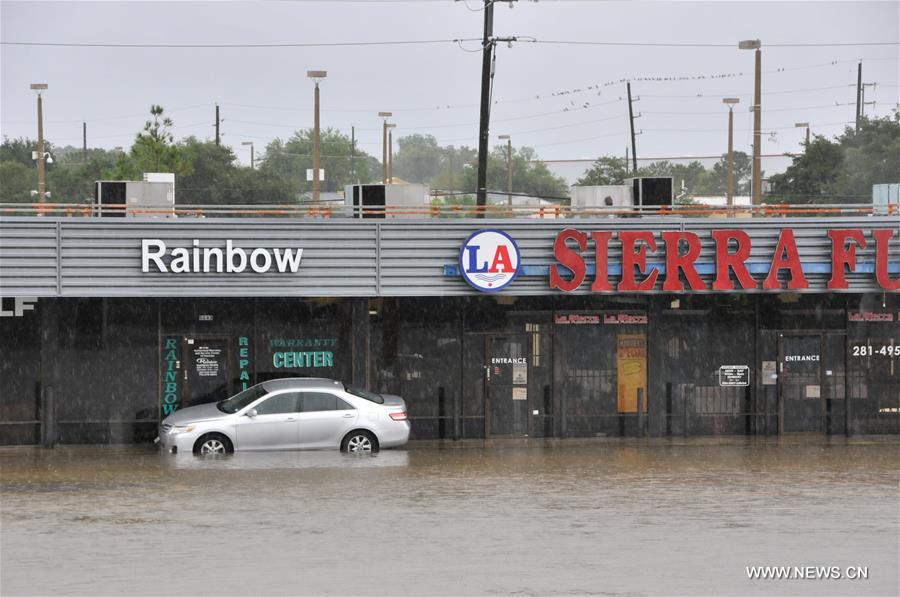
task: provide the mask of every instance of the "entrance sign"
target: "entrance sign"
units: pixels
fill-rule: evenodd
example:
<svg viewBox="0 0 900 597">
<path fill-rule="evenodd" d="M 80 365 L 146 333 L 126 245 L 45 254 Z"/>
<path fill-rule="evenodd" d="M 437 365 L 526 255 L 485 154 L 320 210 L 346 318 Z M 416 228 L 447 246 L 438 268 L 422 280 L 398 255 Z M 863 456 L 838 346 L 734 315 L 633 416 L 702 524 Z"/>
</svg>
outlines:
<svg viewBox="0 0 900 597">
<path fill-rule="evenodd" d="M 511 283 L 519 273 L 521 262 L 519 249 L 511 237 L 503 231 L 485 228 L 474 233 L 463 243 L 459 255 L 459 267 L 463 277 L 470 286 L 482 292 L 497 292 Z"/>
<path fill-rule="evenodd" d="M 750 386 L 750 377 L 749 366 L 743 365 L 724 365 L 719 367 L 719 386 Z"/>
</svg>

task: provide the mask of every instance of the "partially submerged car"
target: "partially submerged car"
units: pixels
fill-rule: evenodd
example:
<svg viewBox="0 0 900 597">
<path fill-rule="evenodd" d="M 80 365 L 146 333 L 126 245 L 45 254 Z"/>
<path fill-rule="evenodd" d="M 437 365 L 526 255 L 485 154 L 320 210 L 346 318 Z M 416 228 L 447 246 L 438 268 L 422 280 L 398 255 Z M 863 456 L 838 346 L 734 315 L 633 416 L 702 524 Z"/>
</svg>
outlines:
<svg viewBox="0 0 900 597">
<path fill-rule="evenodd" d="M 349 452 L 373 452 L 383 448 L 402 446 L 408 441 L 411 428 L 404 400 L 398 396 L 374 393 L 329 379 L 291 378 L 271 380 L 255 385 L 225 400 L 178 410 L 164 419 L 160 425 L 158 441 L 163 450 L 171 453 L 224 454 L 240 450 L 340 449 Z"/>
</svg>

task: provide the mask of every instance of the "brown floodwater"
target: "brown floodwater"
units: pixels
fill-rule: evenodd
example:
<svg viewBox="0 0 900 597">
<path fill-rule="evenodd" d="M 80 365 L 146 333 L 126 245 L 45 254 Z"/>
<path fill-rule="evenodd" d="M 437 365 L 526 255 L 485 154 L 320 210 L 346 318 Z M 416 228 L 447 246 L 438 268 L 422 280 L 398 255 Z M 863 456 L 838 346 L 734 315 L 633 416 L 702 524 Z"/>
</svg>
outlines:
<svg viewBox="0 0 900 597">
<path fill-rule="evenodd" d="M 144 447 L 9 448 L 0 450 L 0 592 L 4 595 L 368 594 L 389 595 L 717 595 L 721 594 L 900 595 L 900 438 L 874 439 L 813 438 L 738 440 L 642 440 L 565 442 L 543 446 L 448 449 L 416 447 L 360 457 L 332 452 L 250 453 L 221 458 L 163 455 Z M 867 580 L 749 580 L 746 566 L 866 566 Z"/>
</svg>

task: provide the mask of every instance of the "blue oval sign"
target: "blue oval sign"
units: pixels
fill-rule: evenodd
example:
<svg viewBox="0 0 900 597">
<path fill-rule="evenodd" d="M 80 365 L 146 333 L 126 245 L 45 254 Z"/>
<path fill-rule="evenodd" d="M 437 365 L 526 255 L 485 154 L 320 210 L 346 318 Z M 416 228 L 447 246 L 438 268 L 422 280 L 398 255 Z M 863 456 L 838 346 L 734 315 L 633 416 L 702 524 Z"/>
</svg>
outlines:
<svg viewBox="0 0 900 597">
<path fill-rule="evenodd" d="M 459 260 L 460 272 L 469 285 L 482 292 L 497 292 L 512 282 L 519 272 L 521 265 L 520 252 L 514 240 L 505 232 L 494 229 L 484 229 L 473 233 L 463 244 L 460 250 Z"/>
</svg>

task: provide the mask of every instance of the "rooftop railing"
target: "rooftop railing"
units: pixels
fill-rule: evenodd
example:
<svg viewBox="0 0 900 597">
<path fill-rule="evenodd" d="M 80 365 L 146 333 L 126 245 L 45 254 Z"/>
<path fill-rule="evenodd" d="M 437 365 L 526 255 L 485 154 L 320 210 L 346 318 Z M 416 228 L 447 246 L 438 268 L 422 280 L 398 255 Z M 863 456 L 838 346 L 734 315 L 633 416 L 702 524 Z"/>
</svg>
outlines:
<svg viewBox="0 0 900 597">
<path fill-rule="evenodd" d="M 379 207 L 350 207 L 342 204 L 326 203 L 246 205 L 178 205 L 174 208 L 138 208 L 124 204 L 88 205 L 81 203 L 35 203 L 0 203 L 0 215 L 7 216 L 167 218 L 189 218 L 226 217 L 247 218 L 260 217 L 315 218 L 412 219 L 481 218 L 550 219 L 663 217 L 716 218 L 788 217 L 900 215 L 900 203 L 880 205 L 846 204 L 769 204 L 728 207 L 688 204 L 652 207 L 575 207 L 564 205 L 525 206 L 491 205 L 484 206 L 464 205 L 448 205 L 415 207 L 395 205 Z"/>
</svg>

